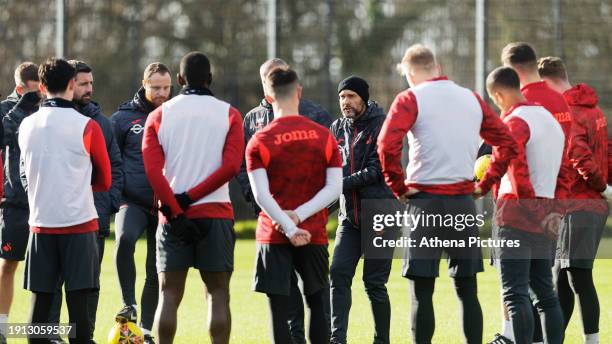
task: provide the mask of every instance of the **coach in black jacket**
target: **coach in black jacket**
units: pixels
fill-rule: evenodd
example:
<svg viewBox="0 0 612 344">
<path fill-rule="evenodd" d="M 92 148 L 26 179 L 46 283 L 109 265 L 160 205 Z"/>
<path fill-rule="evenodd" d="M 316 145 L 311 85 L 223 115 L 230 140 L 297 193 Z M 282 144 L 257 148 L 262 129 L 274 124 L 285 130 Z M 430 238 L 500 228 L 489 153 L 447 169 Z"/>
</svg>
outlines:
<svg viewBox="0 0 612 344">
<path fill-rule="evenodd" d="M 369 87 L 366 81 L 356 76 L 351 76 L 341 82 L 338 87 L 339 100 L 342 116 L 333 123 L 330 129 L 338 143 L 343 161 L 343 192 L 340 198 L 339 220 L 330 272 L 331 288 L 331 310 L 332 330 L 331 343 L 346 343 L 349 313 L 351 305 L 351 286 L 357 264 L 363 254 L 362 235 L 367 234 L 362 232 L 370 229 L 360 226 L 361 199 L 394 199 L 393 194 L 384 182 L 377 152 L 377 138 L 385 118 L 383 110 L 374 102 L 369 100 Z M 363 267 L 363 280 L 371 305 L 375 327 L 374 343 L 389 343 L 390 311 L 390 304 L 386 286 L 391 268 L 391 258 L 387 259 L 365 259 Z"/>
</svg>

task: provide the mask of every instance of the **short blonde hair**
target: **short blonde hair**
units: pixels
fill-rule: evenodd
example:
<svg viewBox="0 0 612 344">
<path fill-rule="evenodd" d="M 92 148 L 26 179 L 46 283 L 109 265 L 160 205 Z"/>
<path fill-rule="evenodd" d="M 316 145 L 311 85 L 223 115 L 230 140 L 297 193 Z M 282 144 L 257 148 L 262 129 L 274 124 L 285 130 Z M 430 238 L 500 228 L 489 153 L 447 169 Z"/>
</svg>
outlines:
<svg viewBox="0 0 612 344">
<path fill-rule="evenodd" d="M 414 44 L 407 49 L 401 61 L 397 66 L 398 70 L 401 74 L 405 74 L 404 68 L 407 67 L 411 69 L 417 69 L 429 71 L 435 68 L 436 64 L 436 60 L 434 55 L 432 51 L 428 48 L 421 44 Z"/>
<path fill-rule="evenodd" d="M 147 80 L 150 79 L 153 74 L 158 73 L 161 75 L 170 74 L 170 71 L 168 67 L 164 64 L 160 62 L 153 62 L 146 67 L 143 74 L 143 80 Z"/>
<path fill-rule="evenodd" d="M 549 56 L 538 59 L 538 71 L 541 77 L 546 77 L 561 80 L 567 80 L 567 73 L 566 68 L 562 60 L 558 57 Z"/>
</svg>

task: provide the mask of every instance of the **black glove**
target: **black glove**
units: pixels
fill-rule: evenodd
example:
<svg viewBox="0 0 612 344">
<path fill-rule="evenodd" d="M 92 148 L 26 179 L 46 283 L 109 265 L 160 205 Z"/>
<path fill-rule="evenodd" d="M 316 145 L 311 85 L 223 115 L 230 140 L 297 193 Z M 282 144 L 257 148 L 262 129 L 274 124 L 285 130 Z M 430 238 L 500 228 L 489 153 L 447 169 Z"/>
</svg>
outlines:
<svg viewBox="0 0 612 344">
<path fill-rule="evenodd" d="M 24 111 L 29 114 L 32 113 L 36 111 L 41 98 L 38 93 L 39 92 L 31 91 L 33 92 L 28 92 L 24 94 L 23 95 L 17 103 L 16 106 Z"/>
<path fill-rule="evenodd" d="M 186 211 L 189 207 L 190 205 L 194 203 L 194 202 L 190 197 L 187 192 L 182 193 L 174 195 L 176 200 L 183 211 Z"/>
<path fill-rule="evenodd" d="M 166 205 L 162 205 L 159 209 L 162 214 L 163 214 L 165 218 L 169 220 L 172 216 L 172 212 L 170 207 Z"/>
<path fill-rule="evenodd" d="M 181 214 L 169 220 L 168 224 L 171 232 L 179 238 L 182 242 L 187 243 L 192 243 L 196 237 L 197 231 L 197 226 L 191 221 L 183 214 Z"/>
</svg>

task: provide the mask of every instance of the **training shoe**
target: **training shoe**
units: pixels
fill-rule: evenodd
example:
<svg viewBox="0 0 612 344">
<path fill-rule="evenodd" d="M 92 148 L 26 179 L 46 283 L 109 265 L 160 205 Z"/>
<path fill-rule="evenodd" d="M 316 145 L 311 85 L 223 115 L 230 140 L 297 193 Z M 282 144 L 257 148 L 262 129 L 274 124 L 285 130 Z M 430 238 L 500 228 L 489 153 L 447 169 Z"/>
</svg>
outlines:
<svg viewBox="0 0 612 344">
<path fill-rule="evenodd" d="M 68 343 L 61 338 L 54 338 L 54 339 L 49 340 L 50 344 L 66 344 Z"/>
<path fill-rule="evenodd" d="M 156 344 L 153 337 L 151 335 L 147 334 L 144 335 L 144 340 L 143 344 Z"/>
<path fill-rule="evenodd" d="M 486 343 L 489 344 L 514 344 L 514 342 L 508 338 L 498 333 L 496 333 L 494 338 L 493 341 Z"/>
<path fill-rule="evenodd" d="M 126 305 L 118 312 L 115 318 L 116 322 L 122 323 L 131 322 L 136 323 L 137 321 L 137 312 L 136 308 L 130 305 Z"/>
</svg>

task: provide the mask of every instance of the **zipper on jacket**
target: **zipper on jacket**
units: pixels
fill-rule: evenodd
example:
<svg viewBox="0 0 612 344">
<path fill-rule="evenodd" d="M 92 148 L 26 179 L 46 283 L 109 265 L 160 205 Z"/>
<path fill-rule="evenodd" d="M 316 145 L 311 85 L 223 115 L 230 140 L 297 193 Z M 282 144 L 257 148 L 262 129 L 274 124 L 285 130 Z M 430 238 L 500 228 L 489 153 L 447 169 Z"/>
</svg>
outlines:
<svg viewBox="0 0 612 344">
<path fill-rule="evenodd" d="M 355 126 L 353 126 L 354 130 L 353 131 L 354 135 L 351 141 L 350 160 L 350 164 L 351 176 L 354 172 L 354 147 L 356 139 L 357 135 L 358 137 L 359 132 L 357 131 Z M 357 195 L 355 189 L 353 189 L 352 192 L 353 203 L 354 209 L 354 220 L 356 225 L 359 224 L 358 217 L 358 212 Z"/>
</svg>

